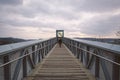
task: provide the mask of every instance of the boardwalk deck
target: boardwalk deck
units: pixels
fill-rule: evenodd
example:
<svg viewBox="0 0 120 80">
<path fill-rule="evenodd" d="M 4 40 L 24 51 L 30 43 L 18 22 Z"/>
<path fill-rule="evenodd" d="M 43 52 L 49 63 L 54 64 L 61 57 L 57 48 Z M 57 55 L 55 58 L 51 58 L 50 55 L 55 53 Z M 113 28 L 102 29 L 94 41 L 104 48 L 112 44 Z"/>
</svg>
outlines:
<svg viewBox="0 0 120 80">
<path fill-rule="evenodd" d="M 79 62 L 71 52 L 67 49 L 65 45 L 62 45 L 62 46 L 60 49 L 58 45 L 56 45 L 40 64 L 40 66 L 39 64 L 35 70 L 34 70 L 32 74 L 28 76 L 25 80 L 95 80 L 95 79 L 90 73 L 82 64 L 82 63 Z"/>
</svg>

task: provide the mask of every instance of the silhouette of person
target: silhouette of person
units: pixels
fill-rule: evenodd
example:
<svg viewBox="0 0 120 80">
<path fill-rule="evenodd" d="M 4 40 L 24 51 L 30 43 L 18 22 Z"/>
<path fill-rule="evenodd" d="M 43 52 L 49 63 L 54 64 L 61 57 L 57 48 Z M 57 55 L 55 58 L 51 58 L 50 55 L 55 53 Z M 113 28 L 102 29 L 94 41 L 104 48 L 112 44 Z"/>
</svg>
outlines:
<svg viewBox="0 0 120 80">
<path fill-rule="evenodd" d="M 60 37 L 58 40 L 59 47 L 61 47 L 62 41 L 62 39 Z"/>
</svg>

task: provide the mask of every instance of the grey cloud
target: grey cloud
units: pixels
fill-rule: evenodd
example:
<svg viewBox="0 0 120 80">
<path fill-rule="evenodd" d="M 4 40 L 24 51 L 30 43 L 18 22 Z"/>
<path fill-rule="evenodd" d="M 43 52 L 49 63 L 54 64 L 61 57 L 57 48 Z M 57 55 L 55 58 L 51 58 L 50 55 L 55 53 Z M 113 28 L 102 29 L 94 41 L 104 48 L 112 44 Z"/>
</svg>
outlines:
<svg viewBox="0 0 120 80">
<path fill-rule="evenodd" d="M 30 17 L 30 16 L 34 17 L 40 15 L 45 16 L 49 15 L 50 16 L 63 18 L 68 20 L 77 19 L 78 19 L 78 16 L 73 14 L 75 14 L 75 12 L 71 11 L 71 8 L 70 7 L 66 8 L 65 4 L 64 6 L 61 6 L 58 0 L 59 5 L 57 5 L 55 4 L 57 0 L 55 1 L 48 2 L 51 0 L 45 1 L 47 0 L 42 0 L 36 1 L 36 0 L 32 3 L 31 1 L 31 4 L 28 6 L 24 8 L 20 8 L 18 9 L 18 8 L 14 10 L 17 10 L 18 14 L 20 13 L 21 14 L 26 17 Z"/>
<path fill-rule="evenodd" d="M 73 0 L 75 1 L 71 0 L 64 0 L 58 1 L 60 0 L 55 0 L 56 1 L 52 3 L 55 3 L 53 4 L 61 5 L 63 7 L 70 7 L 71 9 L 71 10 L 80 12 L 84 11 L 82 12 L 100 12 L 109 11 L 117 9 L 120 9 L 120 0 Z M 52 1 L 50 2 L 55 1 L 53 0 L 49 0 L 47 1 Z"/>
<path fill-rule="evenodd" d="M 33 21 L 25 20 L 21 21 L 23 20 L 19 20 L 15 19 L 17 20 L 14 19 L 10 20 L 12 19 L 9 19 L 5 20 L 1 20 L 0 23 L 9 25 L 14 27 L 18 27 L 31 26 L 35 27 L 40 26 L 44 26 L 44 24 L 42 23 Z"/>
<path fill-rule="evenodd" d="M 102 36 L 113 33 L 119 29 L 120 29 L 120 22 L 119 24 L 120 19 L 120 15 L 115 15 L 113 16 L 109 17 L 111 18 L 105 19 L 101 19 L 99 18 L 93 19 L 87 23 L 82 25 L 83 27 L 82 26 L 79 30 L 84 33 L 86 34 L 97 35 L 104 35 Z"/>
<path fill-rule="evenodd" d="M 16 18 L 21 15 L 28 18 L 32 18 L 31 19 L 38 16 L 50 16 L 63 19 L 63 20 L 67 20 L 78 19 L 79 17 L 75 15 L 74 16 L 74 12 L 67 10 L 69 11 L 64 10 L 63 5 L 62 9 L 60 8 L 56 8 L 59 6 L 53 5 L 53 4 L 43 0 L 36 1 L 36 0 L 32 2 L 31 3 L 29 6 L 23 7 L 22 5 L 17 7 L 6 7 L 0 8 L 2 11 L 0 14 L 0 15 L 2 22 L 9 23 L 13 25 L 27 25 L 29 24 L 26 24 L 30 22 L 25 23 L 25 22 L 17 20 L 13 19 L 15 20 L 12 20 L 7 17 L 6 16 L 6 15 L 11 17 L 9 18 L 12 18 L 12 16 L 16 16 Z M 5 20 L 6 19 L 6 22 Z"/>
<path fill-rule="evenodd" d="M 1 27 L 0 25 L 0 37 L 21 37 L 18 35 L 21 35 L 21 30 L 15 27 L 13 27 L 9 25 L 0 23 Z"/>
<path fill-rule="evenodd" d="M 70 24 L 68 23 L 71 22 L 73 21 L 71 20 L 77 20 L 75 21 L 82 19 L 80 16 L 76 15 L 77 13 L 84 12 L 84 13 L 91 12 L 96 12 L 100 14 L 102 14 L 106 12 L 110 12 L 113 10 L 120 9 L 120 1 L 118 0 L 80 0 L 42 0 L 31 0 L 31 1 L 28 5 L 24 6 L 23 5 L 15 6 L 3 6 L 3 4 L 8 5 L 16 5 L 21 4 L 21 1 L 23 0 L 11 0 L 11 3 L 10 0 L 0 0 L 0 11 L 1 9 L 0 16 L 0 23 L 5 24 L 13 27 L 13 28 L 17 27 L 21 27 L 28 26 L 42 28 L 42 27 L 46 28 L 59 29 L 64 29 L 65 31 L 74 32 L 81 32 L 87 34 L 95 35 L 100 34 L 102 35 L 111 33 L 116 30 L 120 27 L 120 22 L 119 24 L 120 19 L 120 15 L 110 16 L 109 17 L 101 16 L 95 18 L 87 22 L 88 21 L 84 22 L 81 26 L 81 24 L 78 26 Z M 47 16 L 51 18 L 48 18 L 48 21 L 44 22 L 38 21 L 33 21 L 32 18 L 38 17 L 43 17 L 47 18 Z M 55 21 L 59 19 L 63 20 L 66 24 L 64 26 L 64 23 L 51 22 L 50 19 L 51 19 Z M 6 35 L 7 33 L 7 32 L 5 33 Z M 6 25 L 2 25 L 4 26 Z M 4 32 L 2 33 L 4 34 Z M 19 19 L 20 18 L 22 19 Z"/>
<path fill-rule="evenodd" d="M 111 0 L 89 0 L 88 2 L 87 0 L 85 4 L 82 4 L 88 6 L 84 8 L 86 8 L 86 10 L 97 11 L 110 11 L 116 9 L 120 9 L 120 0 L 113 0 L 115 1 Z"/>
<path fill-rule="evenodd" d="M 71 6 L 72 5 L 73 6 L 73 10 L 78 11 L 92 12 L 100 12 L 109 11 L 117 9 L 120 9 L 120 0 L 75 0 L 77 1 L 69 0 L 71 1 L 67 0 L 68 4 L 66 4 Z"/>
<path fill-rule="evenodd" d="M 0 0 L 0 5 L 15 5 L 22 4 L 23 0 Z"/>
<path fill-rule="evenodd" d="M 3 24 L 2 26 L 8 25 L 14 27 L 14 28 L 17 27 L 23 27 L 27 26 L 34 27 L 43 28 L 41 27 L 46 28 L 48 28 L 49 27 L 54 29 L 55 28 L 60 25 L 57 24 L 59 23 L 56 23 L 52 22 L 54 23 L 50 22 L 44 22 L 31 20 L 27 19 L 27 20 L 22 19 L 24 20 L 20 20 L 16 18 L 16 19 L 9 17 L 5 18 L 1 18 L 0 20 L 0 23 Z"/>
</svg>

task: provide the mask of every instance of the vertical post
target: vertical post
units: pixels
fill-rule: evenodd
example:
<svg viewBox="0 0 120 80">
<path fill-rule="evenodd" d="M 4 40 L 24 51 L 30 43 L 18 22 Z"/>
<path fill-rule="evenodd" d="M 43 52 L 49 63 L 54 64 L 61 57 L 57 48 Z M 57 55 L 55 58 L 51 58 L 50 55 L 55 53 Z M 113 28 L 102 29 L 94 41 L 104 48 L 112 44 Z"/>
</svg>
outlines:
<svg viewBox="0 0 120 80">
<path fill-rule="evenodd" d="M 38 58 L 38 62 L 42 61 L 40 60 L 41 54 L 40 56 L 41 52 L 39 49 Z"/>
<path fill-rule="evenodd" d="M 40 62 L 41 62 L 43 58 L 42 55 L 42 45 L 41 43 L 40 55 Z"/>
<path fill-rule="evenodd" d="M 39 63 L 39 49 L 38 51 L 39 47 L 39 44 L 37 44 L 37 49 L 36 58 L 37 56 L 36 62 Z"/>
<path fill-rule="evenodd" d="M 80 49 L 79 48 L 79 44 L 78 42 L 77 51 L 77 59 L 79 59 Z"/>
<path fill-rule="evenodd" d="M 11 80 L 10 73 L 10 64 L 8 64 L 4 66 L 4 80 Z M 9 62 L 9 56 L 7 55 L 3 57 L 3 62 L 5 63 Z"/>
<path fill-rule="evenodd" d="M 78 50 L 78 46 L 76 41 L 75 43 L 75 47 L 76 51 L 75 50 L 75 55 L 77 58 Z"/>
<path fill-rule="evenodd" d="M 80 54 L 81 58 L 81 62 L 83 63 L 83 52 L 80 48 L 80 52 L 81 56 Z"/>
<path fill-rule="evenodd" d="M 88 52 L 86 54 L 86 67 L 88 65 L 90 53 Z M 87 46 L 86 49 L 88 51 L 90 50 L 89 46 Z"/>
<path fill-rule="evenodd" d="M 74 53 L 74 44 L 72 40 L 72 53 Z"/>
<path fill-rule="evenodd" d="M 112 80 L 119 80 L 120 76 L 119 78 L 120 72 L 120 67 L 118 65 L 114 64 L 113 63 L 112 74 Z M 118 63 L 120 63 L 120 57 L 116 55 L 114 57 L 114 61 Z"/>
<path fill-rule="evenodd" d="M 27 64 L 26 55 L 23 59 L 23 77 L 26 77 L 27 75 Z"/>
<path fill-rule="evenodd" d="M 38 62 L 40 62 L 40 61 L 41 57 L 40 59 L 41 55 L 40 56 L 41 53 L 41 44 L 39 44 L 39 48 L 40 50 L 38 50 Z"/>
<path fill-rule="evenodd" d="M 32 53 L 32 58 L 35 65 L 35 52 Z M 35 45 L 32 46 L 32 51 L 35 51 Z"/>
<path fill-rule="evenodd" d="M 76 42 L 74 40 L 74 54 L 76 57 Z"/>
<path fill-rule="evenodd" d="M 98 78 L 99 78 L 100 65 L 100 62 L 99 57 L 96 56 L 95 65 L 95 77 Z M 99 54 L 97 52 L 94 53 Z"/>
<path fill-rule="evenodd" d="M 46 52 L 45 48 L 46 50 L 46 42 L 44 42 L 44 55 L 43 56 L 45 57 Z"/>
<path fill-rule="evenodd" d="M 48 47 L 48 51 L 47 54 L 50 50 L 50 40 L 49 40 L 47 45 Z"/>
<path fill-rule="evenodd" d="M 51 40 L 50 41 L 50 51 L 52 48 L 52 44 L 54 43 L 51 43 L 55 40 L 53 39 Z"/>
<path fill-rule="evenodd" d="M 46 41 L 45 46 L 46 46 L 45 51 L 45 57 L 47 55 L 48 49 L 48 41 Z"/>
<path fill-rule="evenodd" d="M 44 57 L 44 41 L 42 44 L 42 49 L 41 54 L 43 60 Z"/>
<path fill-rule="evenodd" d="M 72 40 L 70 40 L 70 49 L 72 53 Z"/>
<path fill-rule="evenodd" d="M 46 47 L 47 49 L 46 45 L 46 41 L 45 40 L 44 47 L 44 58 L 46 54 Z"/>
</svg>

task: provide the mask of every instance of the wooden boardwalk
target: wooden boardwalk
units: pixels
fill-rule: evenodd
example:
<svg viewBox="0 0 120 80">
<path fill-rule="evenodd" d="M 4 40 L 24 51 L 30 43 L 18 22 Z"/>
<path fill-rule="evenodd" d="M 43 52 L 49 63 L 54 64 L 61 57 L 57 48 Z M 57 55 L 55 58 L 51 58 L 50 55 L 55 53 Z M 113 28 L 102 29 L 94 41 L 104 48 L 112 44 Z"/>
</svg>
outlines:
<svg viewBox="0 0 120 80">
<path fill-rule="evenodd" d="M 78 61 L 72 53 L 67 49 L 65 45 L 62 45 L 61 49 L 58 45 L 55 45 L 55 46 L 47 56 L 43 59 L 42 63 L 39 64 L 35 70 L 33 70 L 32 74 L 28 76 L 25 80 L 95 80 L 95 79 L 90 73 L 87 69 L 84 68 L 84 67 L 80 61 Z"/>
</svg>

